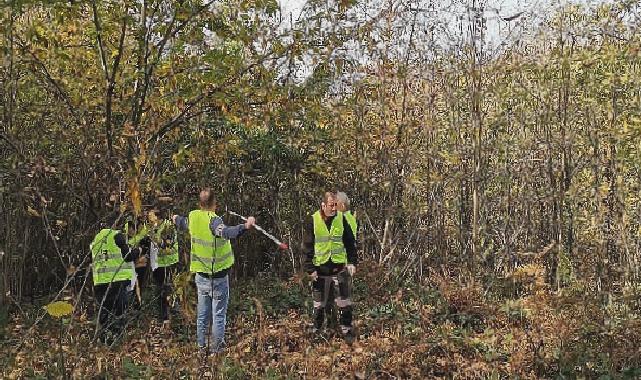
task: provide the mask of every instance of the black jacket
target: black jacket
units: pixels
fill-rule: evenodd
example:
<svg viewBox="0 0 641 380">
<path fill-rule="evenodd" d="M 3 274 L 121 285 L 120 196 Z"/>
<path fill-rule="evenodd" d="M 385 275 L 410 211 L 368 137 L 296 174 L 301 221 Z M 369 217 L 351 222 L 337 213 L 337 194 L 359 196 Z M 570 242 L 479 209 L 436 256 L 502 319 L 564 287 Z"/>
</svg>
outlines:
<svg viewBox="0 0 641 380">
<path fill-rule="evenodd" d="M 327 275 L 334 274 L 343 269 L 344 264 L 337 264 L 330 261 L 318 267 L 314 266 L 313 262 L 314 252 L 314 225 L 313 218 L 311 215 L 305 222 L 302 248 L 305 256 L 305 262 L 304 266 L 307 273 L 311 273 L 315 271 L 320 275 Z M 357 265 L 358 261 L 355 238 L 350 226 L 344 216 L 343 221 L 344 230 L 342 238 L 347 254 L 347 263 Z M 328 230 L 331 228 L 334 217 L 333 215 L 325 220 Z"/>
<path fill-rule="evenodd" d="M 137 260 L 141 252 L 140 248 L 136 247 L 134 248 L 130 248 L 127 242 L 126 236 L 122 233 L 117 233 L 114 237 L 115 244 L 120 248 L 122 256 L 125 262 L 131 262 Z"/>
</svg>

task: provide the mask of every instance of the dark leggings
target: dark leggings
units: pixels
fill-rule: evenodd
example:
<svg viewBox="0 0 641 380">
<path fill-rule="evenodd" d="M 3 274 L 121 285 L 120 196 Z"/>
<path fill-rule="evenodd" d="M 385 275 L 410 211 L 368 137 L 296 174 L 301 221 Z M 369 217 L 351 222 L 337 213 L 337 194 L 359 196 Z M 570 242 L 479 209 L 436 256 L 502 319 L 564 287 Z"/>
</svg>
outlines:
<svg viewBox="0 0 641 380">
<path fill-rule="evenodd" d="M 96 303 L 98 310 L 98 320 L 102 329 L 106 329 L 118 334 L 124 325 L 123 315 L 126 308 L 126 288 L 129 284 L 129 281 L 118 281 L 108 284 L 94 285 L 94 292 Z"/>
</svg>

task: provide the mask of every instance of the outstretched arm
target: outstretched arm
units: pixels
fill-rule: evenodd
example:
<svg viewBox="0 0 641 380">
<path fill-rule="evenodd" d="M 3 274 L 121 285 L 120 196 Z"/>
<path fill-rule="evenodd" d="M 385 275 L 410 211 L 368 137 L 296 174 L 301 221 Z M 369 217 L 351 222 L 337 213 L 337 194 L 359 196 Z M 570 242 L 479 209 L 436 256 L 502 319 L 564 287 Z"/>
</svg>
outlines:
<svg viewBox="0 0 641 380">
<path fill-rule="evenodd" d="M 221 217 L 216 217 L 211 220 L 210 225 L 210 229 L 215 236 L 221 237 L 225 239 L 232 239 L 236 238 L 242 234 L 248 229 L 252 227 L 255 223 L 255 219 L 253 217 L 249 217 L 247 221 L 243 224 L 232 226 L 225 225 Z"/>
<path fill-rule="evenodd" d="M 125 262 L 130 262 L 134 261 L 138 258 L 140 254 L 140 249 L 137 247 L 131 249 L 127 243 L 127 240 L 124 234 L 118 233 L 114 238 L 116 245 L 120 248 L 122 256 Z"/>
</svg>

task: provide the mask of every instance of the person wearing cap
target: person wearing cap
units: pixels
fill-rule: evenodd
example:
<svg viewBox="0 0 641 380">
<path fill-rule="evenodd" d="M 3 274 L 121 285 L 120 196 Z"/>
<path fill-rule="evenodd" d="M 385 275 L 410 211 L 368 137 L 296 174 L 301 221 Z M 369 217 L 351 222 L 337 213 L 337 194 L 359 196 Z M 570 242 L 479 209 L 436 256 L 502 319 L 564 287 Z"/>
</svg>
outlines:
<svg viewBox="0 0 641 380">
<path fill-rule="evenodd" d="M 253 216 L 248 217 L 245 223 L 234 226 L 228 226 L 224 224 L 222 218 L 216 214 L 216 205 L 215 194 L 211 188 L 204 188 L 199 195 L 199 209 L 191 211 L 187 217 L 174 215 L 173 220 L 178 230 L 189 230 L 191 241 L 190 271 L 195 274 L 195 280 L 198 296 L 196 329 L 197 335 L 197 344 L 202 355 L 211 354 L 221 352 L 225 344 L 224 336 L 226 323 L 226 315 L 229 298 L 229 271 L 234 263 L 234 256 L 230 240 L 236 238 L 255 225 L 255 220 Z"/>
<path fill-rule="evenodd" d="M 342 212 L 336 210 L 336 194 L 332 192 L 325 192 L 321 200 L 321 207 L 305 221 L 303 240 L 303 252 L 305 256 L 305 268 L 312 278 L 314 314 L 314 324 L 312 332 L 316 335 L 321 332 L 326 317 L 330 317 L 326 310 L 329 306 L 330 293 L 334 294 L 334 299 L 340 315 L 339 322 L 341 332 L 348 343 L 352 343 L 355 337 L 352 324 L 352 286 L 351 278 L 355 274 L 358 261 L 354 235 L 349 223 Z"/>
</svg>

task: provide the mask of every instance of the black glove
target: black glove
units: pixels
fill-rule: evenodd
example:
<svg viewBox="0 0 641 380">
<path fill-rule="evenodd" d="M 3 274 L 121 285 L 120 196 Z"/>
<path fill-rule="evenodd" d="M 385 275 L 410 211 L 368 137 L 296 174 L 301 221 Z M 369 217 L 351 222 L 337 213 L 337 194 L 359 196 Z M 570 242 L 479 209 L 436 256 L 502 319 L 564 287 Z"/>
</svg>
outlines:
<svg viewBox="0 0 641 380">
<path fill-rule="evenodd" d="M 142 238 L 138 245 L 142 250 L 143 252 L 147 253 L 150 251 L 151 243 L 151 238 L 148 236 L 144 236 L 146 237 Z"/>
<path fill-rule="evenodd" d="M 141 248 L 137 247 L 133 247 L 135 248 L 131 248 L 129 254 L 129 258 L 133 261 L 137 260 L 138 258 L 141 254 Z"/>
</svg>

